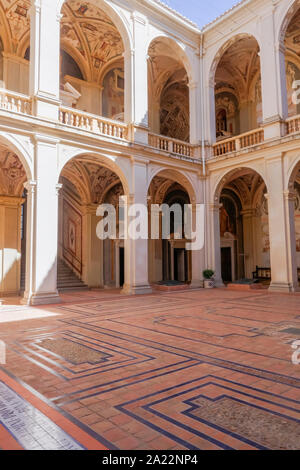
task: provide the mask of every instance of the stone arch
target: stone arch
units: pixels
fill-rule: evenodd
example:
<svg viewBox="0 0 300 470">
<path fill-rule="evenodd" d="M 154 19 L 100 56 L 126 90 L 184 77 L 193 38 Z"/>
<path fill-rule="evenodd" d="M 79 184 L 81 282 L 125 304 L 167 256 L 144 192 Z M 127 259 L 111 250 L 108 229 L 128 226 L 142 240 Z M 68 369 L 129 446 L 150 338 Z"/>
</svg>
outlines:
<svg viewBox="0 0 300 470">
<path fill-rule="evenodd" d="M 214 56 L 210 66 L 209 69 L 209 80 L 210 84 L 214 84 L 215 76 L 217 68 L 222 57 L 227 50 L 236 42 L 241 39 L 247 38 L 251 38 L 251 37 L 255 39 L 259 47 L 261 50 L 261 46 L 260 39 L 251 32 L 242 32 L 237 34 L 236 33 L 233 35 L 222 44 Z"/>
<path fill-rule="evenodd" d="M 30 180 L 34 179 L 34 174 L 32 156 L 29 151 L 25 147 L 15 136 L 10 135 L 0 132 L 0 143 L 7 148 L 12 151 L 17 155 L 25 170 L 27 179 Z"/>
<path fill-rule="evenodd" d="M 185 69 L 187 73 L 190 82 L 194 82 L 194 74 L 192 66 L 192 59 L 189 55 L 187 49 L 185 49 L 184 45 L 168 35 L 159 33 L 157 36 L 154 35 L 150 37 L 146 45 L 146 49 L 148 52 L 152 44 L 156 41 L 160 41 L 166 44 L 169 48 L 173 50 L 177 58 L 181 62 Z"/>
<path fill-rule="evenodd" d="M 288 170 L 287 176 L 286 189 L 293 189 L 294 183 L 298 172 L 300 168 L 300 156 L 298 156 L 293 162 Z"/>
<path fill-rule="evenodd" d="M 170 169 L 159 168 L 152 173 L 149 178 L 147 191 L 149 191 L 150 186 L 154 178 L 158 176 L 164 177 L 178 183 L 185 189 L 189 196 L 191 204 L 196 201 L 196 191 L 192 182 L 189 176 L 185 174 L 178 170 Z"/>
<path fill-rule="evenodd" d="M 279 45 L 284 46 L 285 38 L 287 30 L 288 27 L 293 17 L 296 12 L 300 7 L 300 0 L 291 0 L 288 5 L 287 7 L 284 7 L 284 11 L 281 12 L 280 18 L 284 18 L 280 22 L 277 34 L 277 40 Z"/>
<path fill-rule="evenodd" d="M 225 169 L 223 173 L 218 177 L 217 181 L 214 186 L 213 193 L 214 203 L 218 203 L 223 188 L 225 184 L 231 180 L 235 179 L 235 174 L 237 179 L 239 177 L 239 173 L 244 170 L 248 170 L 252 171 L 260 176 L 265 183 L 266 187 L 267 185 L 266 178 L 262 171 L 255 167 L 255 165 L 251 165 L 247 164 L 247 166 L 243 165 L 237 168 L 231 169 Z"/>
<path fill-rule="evenodd" d="M 114 158 L 106 155 L 98 154 L 97 152 L 89 151 L 85 151 L 81 149 L 77 149 L 70 152 L 70 153 L 60 160 L 58 170 L 58 175 L 57 184 L 61 174 L 66 164 L 77 157 L 85 157 L 87 163 L 92 163 L 97 164 L 106 168 L 110 170 L 118 176 L 123 186 L 125 195 L 129 195 L 130 191 L 129 187 L 129 181 L 123 170 L 120 166 L 116 163 Z"/>
<path fill-rule="evenodd" d="M 89 0 L 90 3 L 104 11 L 111 19 L 117 28 L 122 38 L 125 50 L 133 50 L 133 39 L 130 30 L 128 22 L 121 11 L 115 6 L 107 0 Z M 57 13 L 60 17 L 62 7 L 66 0 L 57 0 Z"/>
</svg>

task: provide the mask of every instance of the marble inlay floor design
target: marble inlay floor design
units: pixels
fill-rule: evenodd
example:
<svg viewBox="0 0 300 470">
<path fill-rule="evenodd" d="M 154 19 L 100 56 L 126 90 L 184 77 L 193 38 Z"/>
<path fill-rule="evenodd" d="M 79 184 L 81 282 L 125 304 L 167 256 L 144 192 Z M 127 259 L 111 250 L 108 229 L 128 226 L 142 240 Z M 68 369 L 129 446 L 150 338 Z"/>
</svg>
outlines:
<svg viewBox="0 0 300 470">
<path fill-rule="evenodd" d="M 300 449 L 300 366 L 292 363 L 293 343 L 300 339 L 300 294 L 271 294 L 266 291 L 240 292 L 218 289 L 153 294 L 139 297 L 121 296 L 115 291 L 91 291 L 63 294 L 63 304 L 38 308 L 40 318 L 32 318 L 35 309 L 31 308 L 26 321 L 26 310 L 22 311 L 22 320 L 14 321 L 14 313 L 21 309 L 11 298 L 9 308 L 4 303 L 5 315 L 12 315 L 0 327 L 0 340 L 6 344 L 6 363 L 0 369 L 0 449 L 54 447 L 60 448 L 139 449 L 155 450 L 190 449 Z"/>
</svg>

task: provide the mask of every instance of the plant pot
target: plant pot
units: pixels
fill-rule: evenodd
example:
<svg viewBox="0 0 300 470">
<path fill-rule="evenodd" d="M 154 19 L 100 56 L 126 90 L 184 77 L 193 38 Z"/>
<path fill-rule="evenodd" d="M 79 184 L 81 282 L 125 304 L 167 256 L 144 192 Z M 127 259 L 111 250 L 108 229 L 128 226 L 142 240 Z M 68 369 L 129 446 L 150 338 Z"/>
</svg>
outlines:
<svg viewBox="0 0 300 470">
<path fill-rule="evenodd" d="M 204 288 L 208 289 L 212 289 L 215 288 L 215 283 L 214 279 L 205 279 L 204 282 Z"/>
</svg>

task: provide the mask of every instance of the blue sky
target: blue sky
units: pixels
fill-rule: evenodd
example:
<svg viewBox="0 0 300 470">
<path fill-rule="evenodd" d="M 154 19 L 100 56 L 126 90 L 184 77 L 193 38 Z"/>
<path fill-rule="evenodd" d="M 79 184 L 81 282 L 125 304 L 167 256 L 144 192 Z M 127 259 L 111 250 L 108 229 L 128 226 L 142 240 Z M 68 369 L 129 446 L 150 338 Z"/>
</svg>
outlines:
<svg viewBox="0 0 300 470">
<path fill-rule="evenodd" d="M 163 0 L 166 4 L 173 8 L 199 25 L 200 27 L 205 25 L 236 4 L 240 0 Z"/>
</svg>

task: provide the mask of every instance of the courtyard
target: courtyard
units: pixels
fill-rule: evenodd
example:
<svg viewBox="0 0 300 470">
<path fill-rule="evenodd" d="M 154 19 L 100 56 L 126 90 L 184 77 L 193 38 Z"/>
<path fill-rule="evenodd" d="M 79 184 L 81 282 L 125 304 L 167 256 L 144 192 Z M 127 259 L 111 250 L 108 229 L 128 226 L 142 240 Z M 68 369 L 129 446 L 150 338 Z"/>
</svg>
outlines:
<svg viewBox="0 0 300 470">
<path fill-rule="evenodd" d="M 17 299 L 5 298 L 0 308 L 0 340 L 6 345 L 6 363 L 0 368 L 0 449 L 52 449 L 217 450 L 300 449 L 300 365 L 294 364 L 297 353 L 291 346 L 300 339 L 300 294 L 270 293 L 266 290 L 256 291 L 232 291 L 226 288 L 215 290 L 192 290 L 137 296 L 121 296 L 117 290 L 91 290 L 62 294 L 62 304 L 38 307 L 22 306 Z"/>
</svg>

